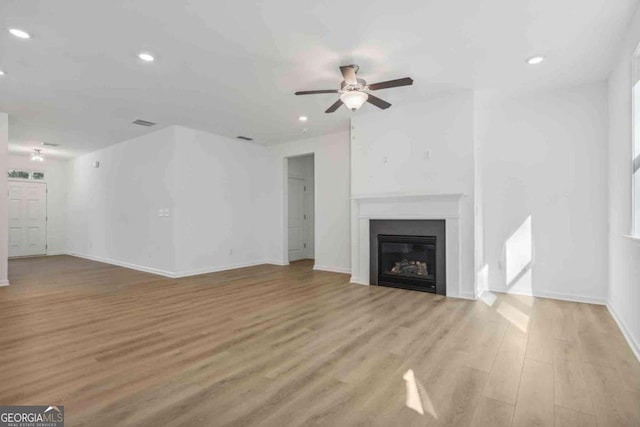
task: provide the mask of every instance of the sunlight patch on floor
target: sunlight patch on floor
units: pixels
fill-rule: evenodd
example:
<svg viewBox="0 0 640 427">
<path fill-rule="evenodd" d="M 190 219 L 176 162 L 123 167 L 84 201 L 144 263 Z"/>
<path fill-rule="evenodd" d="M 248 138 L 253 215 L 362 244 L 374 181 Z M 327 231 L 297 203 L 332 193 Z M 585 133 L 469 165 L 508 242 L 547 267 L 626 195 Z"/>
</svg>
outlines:
<svg viewBox="0 0 640 427">
<path fill-rule="evenodd" d="M 530 317 L 519 309 L 513 305 L 501 300 L 495 311 L 517 328 L 524 333 L 527 333 L 528 329 L 529 321 Z"/>
<path fill-rule="evenodd" d="M 403 376 L 406 387 L 406 406 L 422 415 L 427 414 L 436 419 L 438 419 L 436 412 L 425 388 L 417 381 L 413 370 L 409 369 Z"/>
</svg>

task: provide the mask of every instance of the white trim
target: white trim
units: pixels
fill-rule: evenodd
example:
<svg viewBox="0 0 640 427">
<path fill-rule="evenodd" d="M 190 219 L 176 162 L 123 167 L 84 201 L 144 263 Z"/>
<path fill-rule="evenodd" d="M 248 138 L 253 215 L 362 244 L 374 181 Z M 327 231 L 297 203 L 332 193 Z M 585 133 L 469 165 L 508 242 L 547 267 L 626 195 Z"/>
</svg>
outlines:
<svg viewBox="0 0 640 427">
<path fill-rule="evenodd" d="M 630 240 L 635 243 L 640 245 L 640 238 L 639 236 L 629 235 L 624 235 L 622 236 Z"/>
<path fill-rule="evenodd" d="M 374 218 L 368 214 L 363 214 L 359 215 L 359 219 L 389 220 L 439 220 L 458 219 L 460 218 L 459 214 L 445 214 L 425 215 L 413 213 L 393 213 L 391 214 L 376 214 Z"/>
<path fill-rule="evenodd" d="M 506 290 L 504 289 L 499 290 L 490 288 L 482 293 L 489 292 L 511 294 L 553 299 L 565 301 L 594 304 L 601 305 L 606 305 L 607 301 L 605 297 L 594 297 L 571 294 L 567 294 L 548 291 L 544 291 L 536 290 L 532 291 L 513 289 Z"/>
<path fill-rule="evenodd" d="M 456 297 L 458 298 L 465 299 L 474 301 L 478 299 L 475 294 L 476 293 L 470 292 L 461 292 L 459 296 Z"/>
<path fill-rule="evenodd" d="M 280 260 L 282 261 L 274 260 L 269 260 L 264 263 L 279 266 L 286 266 L 290 265 L 289 261 Z"/>
<path fill-rule="evenodd" d="M 633 336 L 629 331 L 622 319 L 617 313 L 611 305 L 610 302 L 607 302 L 606 306 L 613 319 L 615 320 L 618 326 L 627 342 L 639 362 L 640 360 L 640 346 L 638 342 L 636 342 Z"/>
<path fill-rule="evenodd" d="M 368 285 L 370 260 L 369 245 L 370 220 L 385 219 L 445 220 L 446 234 L 446 261 L 447 283 L 446 296 L 475 299 L 475 290 L 462 290 L 463 263 L 462 224 L 466 221 L 472 221 L 474 218 L 463 218 L 460 202 L 465 195 L 461 193 L 439 194 L 395 193 L 391 194 L 353 195 L 351 202 L 351 254 L 352 282 Z"/>
<path fill-rule="evenodd" d="M 67 255 L 71 255 L 69 252 L 65 251 L 48 251 L 46 254 L 46 256 L 50 256 Z"/>
<path fill-rule="evenodd" d="M 369 282 L 360 278 L 356 277 L 352 275 L 350 278 L 350 283 L 355 284 L 369 286 Z"/>
<path fill-rule="evenodd" d="M 69 255 L 77 257 L 95 261 L 114 265 L 127 268 L 145 272 L 159 275 L 171 278 L 175 278 L 175 273 L 171 272 L 150 267 L 143 266 L 113 259 L 90 255 L 85 254 L 81 254 L 73 252 L 69 252 Z"/>
<path fill-rule="evenodd" d="M 347 268 L 326 266 L 313 265 L 313 270 L 330 272 L 346 274 L 351 274 L 351 268 Z"/>
<path fill-rule="evenodd" d="M 222 266 L 208 267 L 197 269 L 174 273 L 169 277 L 177 278 L 181 278 L 223 271 L 259 265 L 268 264 L 268 262 L 264 260 L 260 260 L 260 261 L 232 264 Z"/>
<path fill-rule="evenodd" d="M 0 287 L 5 287 L 10 285 L 9 281 L 7 280 L 0 280 Z"/>
<path fill-rule="evenodd" d="M 428 199 L 457 200 L 467 195 L 460 193 L 422 193 L 412 192 L 408 193 L 398 192 L 393 193 L 385 193 L 363 194 L 353 194 L 351 197 L 352 200 L 386 199 L 394 200 L 398 199 L 407 200 L 418 200 L 428 198 Z"/>
<path fill-rule="evenodd" d="M 263 260 L 219 266 L 209 267 L 179 272 L 173 272 L 135 264 L 102 257 L 71 252 L 61 252 L 56 255 L 67 255 L 95 261 L 132 269 L 145 272 L 159 275 L 170 278 L 181 278 L 235 269 L 267 264 L 283 266 L 289 265 L 289 263 L 282 263 L 277 261 Z"/>
</svg>

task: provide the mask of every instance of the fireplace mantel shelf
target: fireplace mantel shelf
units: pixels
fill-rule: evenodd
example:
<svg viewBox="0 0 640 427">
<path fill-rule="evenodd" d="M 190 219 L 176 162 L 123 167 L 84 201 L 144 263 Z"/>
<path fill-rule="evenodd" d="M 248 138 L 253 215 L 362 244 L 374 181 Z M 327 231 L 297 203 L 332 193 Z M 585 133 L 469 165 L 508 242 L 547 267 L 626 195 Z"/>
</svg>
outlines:
<svg viewBox="0 0 640 427">
<path fill-rule="evenodd" d="M 376 193 L 372 194 L 353 194 L 350 199 L 356 201 L 363 200 L 414 200 L 427 199 L 450 200 L 457 200 L 467 196 L 463 193 Z"/>
</svg>

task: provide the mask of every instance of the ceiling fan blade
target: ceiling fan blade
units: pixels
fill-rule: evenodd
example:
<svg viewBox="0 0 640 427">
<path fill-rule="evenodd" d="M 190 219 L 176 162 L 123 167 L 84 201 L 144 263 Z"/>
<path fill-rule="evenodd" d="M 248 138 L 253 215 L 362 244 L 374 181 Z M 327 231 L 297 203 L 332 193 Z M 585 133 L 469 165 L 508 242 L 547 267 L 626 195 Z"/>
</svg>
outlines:
<svg viewBox="0 0 640 427">
<path fill-rule="evenodd" d="M 346 66 L 340 66 L 340 70 L 343 76 L 345 82 L 350 85 L 357 85 L 356 70 L 354 66 L 355 65 L 350 65 Z"/>
<path fill-rule="evenodd" d="M 371 103 L 372 104 L 381 109 L 386 109 L 393 105 L 385 101 L 370 94 L 368 94 L 367 102 Z"/>
<path fill-rule="evenodd" d="M 368 90 L 376 90 L 396 87 L 412 85 L 413 83 L 413 79 L 406 77 L 408 78 L 404 78 L 393 80 L 372 84 L 368 85 Z"/>
<path fill-rule="evenodd" d="M 326 113 L 332 113 L 336 111 L 343 103 L 339 98 L 335 103 L 330 106 L 325 112 Z"/>
<path fill-rule="evenodd" d="M 316 90 L 312 91 L 301 91 L 295 92 L 295 95 L 303 95 L 320 94 L 335 93 L 339 93 L 339 91 L 337 90 Z"/>
</svg>

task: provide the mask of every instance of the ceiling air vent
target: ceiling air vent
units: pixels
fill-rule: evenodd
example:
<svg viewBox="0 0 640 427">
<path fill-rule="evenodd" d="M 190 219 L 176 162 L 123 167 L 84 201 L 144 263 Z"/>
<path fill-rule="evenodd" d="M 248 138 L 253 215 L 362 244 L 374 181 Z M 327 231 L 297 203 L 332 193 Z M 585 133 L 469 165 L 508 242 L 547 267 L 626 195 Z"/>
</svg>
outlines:
<svg viewBox="0 0 640 427">
<path fill-rule="evenodd" d="M 242 140 L 249 141 L 253 141 L 253 138 L 251 138 L 244 136 L 237 136 L 237 138 Z"/>
<path fill-rule="evenodd" d="M 42 147 L 43 146 L 54 147 L 58 147 L 59 145 L 60 144 L 45 142 L 41 142 Z"/>
<path fill-rule="evenodd" d="M 140 119 L 137 119 L 132 122 L 132 123 L 138 125 L 148 127 L 154 126 L 156 123 Z"/>
</svg>

